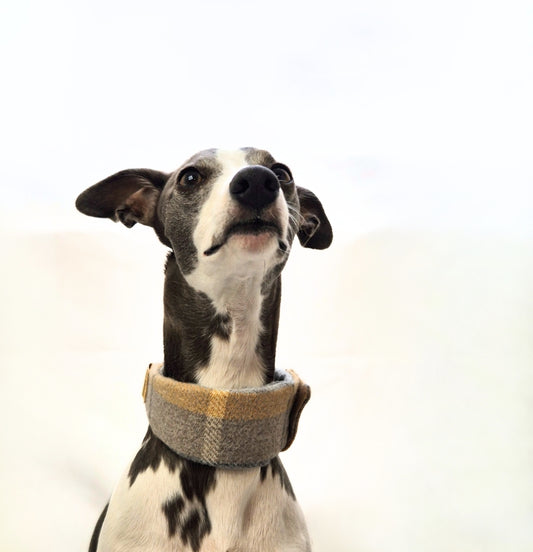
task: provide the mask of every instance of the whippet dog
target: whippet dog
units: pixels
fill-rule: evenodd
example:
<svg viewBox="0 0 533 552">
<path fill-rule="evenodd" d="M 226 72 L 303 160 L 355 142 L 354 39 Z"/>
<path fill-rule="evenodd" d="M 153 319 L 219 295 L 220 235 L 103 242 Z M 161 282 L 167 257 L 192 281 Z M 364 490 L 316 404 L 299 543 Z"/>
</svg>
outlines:
<svg viewBox="0 0 533 552">
<path fill-rule="evenodd" d="M 172 174 L 145 169 L 124 170 L 83 191 L 75 203 L 83 214 L 120 221 L 129 228 L 138 223 L 153 227 L 160 241 L 170 248 L 165 271 L 164 298 L 164 365 L 150 369 L 144 389 L 155 409 L 164 410 L 169 405 L 162 398 L 165 388 L 172 397 L 172 385 L 198 389 L 200 393 L 218 390 L 233 392 L 268 389 L 276 383 L 275 357 L 281 293 L 280 274 L 287 260 L 295 235 L 305 248 L 326 249 L 332 241 L 332 230 L 321 203 L 313 193 L 295 185 L 290 169 L 263 150 L 245 148 L 234 151 L 207 150 L 194 155 Z M 282 445 L 265 457 L 246 455 L 255 447 L 253 430 L 222 415 L 214 423 L 220 435 L 217 451 L 234 443 L 220 428 L 225 423 L 240 443 L 243 461 L 210 457 L 198 431 L 185 427 L 184 452 L 173 447 L 171 437 L 165 438 L 167 430 L 179 440 L 181 429 L 154 415 L 141 448 L 126 470 L 97 523 L 90 544 L 90 552 L 148 551 L 243 552 L 310 551 L 311 547 L 306 524 L 285 471 L 277 455 Z M 211 405 L 200 413 L 201 396 L 194 396 L 188 407 L 184 398 L 169 399 L 188 416 L 206 417 Z M 261 440 L 270 439 L 267 426 L 261 426 Z M 294 438 L 294 421 L 282 422 L 284 432 L 291 425 Z"/>
</svg>

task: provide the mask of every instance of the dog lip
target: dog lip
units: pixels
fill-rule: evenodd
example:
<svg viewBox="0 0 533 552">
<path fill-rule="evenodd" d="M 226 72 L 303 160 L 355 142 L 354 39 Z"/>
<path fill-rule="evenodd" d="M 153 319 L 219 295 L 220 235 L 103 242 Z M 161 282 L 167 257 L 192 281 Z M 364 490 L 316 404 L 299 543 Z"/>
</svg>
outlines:
<svg viewBox="0 0 533 552">
<path fill-rule="evenodd" d="M 281 235 L 281 231 L 279 225 L 272 221 L 265 220 L 258 217 L 257 218 L 238 222 L 228 227 L 228 228 L 224 233 L 222 238 L 219 242 L 215 242 L 211 247 L 204 251 L 204 256 L 210 256 L 217 252 L 228 240 L 233 234 L 259 234 L 265 232 L 271 232 L 279 236 Z"/>
<path fill-rule="evenodd" d="M 216 244 L 207 249 L 204 253 L 205 256 L 210 256 L 217 252 L 224 244 L 222 243 L 218 244 Z"/>
<path fill-rule="evenodd" d="M 229 227 L 226 233 L 226 240 L 231 235 L 237 233 L 243 233 L 258 234 L 267 231 L 273 231 L 279 234 L 280 232 L 279 226 L 274 222 L 265 220 L 258 217 L 254 219 L 246 221 L 240 221 Z"/>
</svg>

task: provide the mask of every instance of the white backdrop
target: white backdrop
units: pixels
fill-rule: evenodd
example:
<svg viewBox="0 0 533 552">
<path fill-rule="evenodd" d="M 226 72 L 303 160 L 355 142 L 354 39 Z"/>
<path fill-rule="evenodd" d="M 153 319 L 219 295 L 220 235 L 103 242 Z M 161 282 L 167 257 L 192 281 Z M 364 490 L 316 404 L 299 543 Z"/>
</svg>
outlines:
<svg viewBox="0 0 533 552">
<path fill-rule="evenodd" d="M 315 191 L 322 199 L 337 234 L 333 247 L 324 253 L 295 249 L 285 273 L 278 364 L 296 368 L 313 386 L 313 398 L 303 415 L 298 439 L 283 458 L 308 519 L 316 551 L 385 552 L 533 550 L 532 374 L 533 262 L 531 208 L 533 126 L 532 11 L 527 2 L 304 2 L 102 2 L 19 1 L 3 3 L 0 19 L 2 54 L 0 247 L 2 252 L 0 343 L 3 397 L 0 403 L 0 549 L 12 551 L 84 550 L 98 515 L 118 477 L 142 440 L 146 423 L 140 393 L 146 363 L 161 359 L 161 300 L 164 251 L 147 228 L 126 228 L 76 214 L 72 203 L 79 192 L 111 173 L 135 165 L 171 171 L 189 155 L 206 147 L 252 145 L 266 148 L 291 167 L 298 183 Z"/>
</svg>

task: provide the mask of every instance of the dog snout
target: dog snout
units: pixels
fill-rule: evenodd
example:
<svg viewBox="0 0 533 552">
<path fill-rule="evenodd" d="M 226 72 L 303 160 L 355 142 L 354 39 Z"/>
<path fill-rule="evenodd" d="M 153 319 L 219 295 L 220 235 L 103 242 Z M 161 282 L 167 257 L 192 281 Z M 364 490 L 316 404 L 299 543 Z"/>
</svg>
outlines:
<svg viewBox="0 0 533 552">
<path fill-rule="evenodd" d="M 244 167 L 236 174 L 230 183 L 229 188 L 231 197 L 243 205 L 247 207 L 259 210 L 264 208 L 273 203 L 279 195 L 280 185 L 276 175 L 266 167 L 258 165 Z"/>
</svg>

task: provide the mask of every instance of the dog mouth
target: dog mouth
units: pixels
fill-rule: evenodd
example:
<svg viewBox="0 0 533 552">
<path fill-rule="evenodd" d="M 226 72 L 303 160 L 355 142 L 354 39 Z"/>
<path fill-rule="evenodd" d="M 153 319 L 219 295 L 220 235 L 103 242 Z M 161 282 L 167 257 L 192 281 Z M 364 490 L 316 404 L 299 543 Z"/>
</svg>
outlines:
<svg viewBox="0 0 533 552">
<path fill-rule="evenodd" d="M 221 239 L 216 241 L 213 245 L 204 252 L 204 256 L 210 256 L 214 254 L 225 245 L 231 236 L 236 235 L 259 235 L 267 233 L 278 236 L 278 243 L 279 247 L 282 251 L 286 251 L 287 247 L 285 243 L 281 238 L 281 228 L 275 222 L 266 220 L 256 217 L 255 219 L 240 221 L 228 227 L 228 228 L 223 234 Z"/>
</svg>

